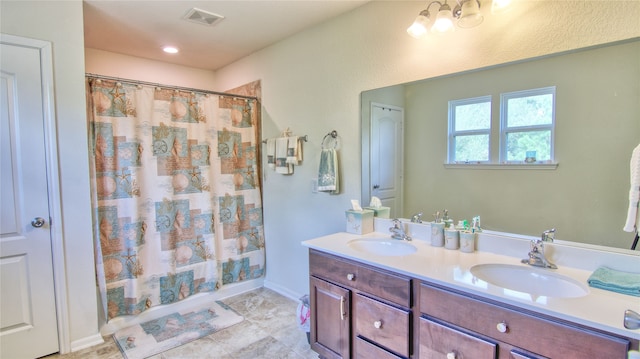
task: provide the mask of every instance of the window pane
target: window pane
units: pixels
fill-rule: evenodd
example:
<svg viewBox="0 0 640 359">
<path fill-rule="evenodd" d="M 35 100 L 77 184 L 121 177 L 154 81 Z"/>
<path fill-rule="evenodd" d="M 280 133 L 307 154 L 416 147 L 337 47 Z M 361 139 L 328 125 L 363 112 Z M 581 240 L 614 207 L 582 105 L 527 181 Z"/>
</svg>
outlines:
<svg viewBox="0 0 640 359">
<path fill-rule="evenodd" d="M 483 102 L 479 103 L 474 103 L 463 105 L 455 105 L 455 131 L 476 130 L 490 128 L 491 110 L 491 102 Z"/>
<path fill-rule="evenodd" d="M 480 161 L 489 161 L 489 135 L 470 135 L 468 136 L 457 136 L 454 138 L 455 146 L 455 156 L 454 161 L 458 162 L 473 161 L 473 162 Z"/>
<path fill-rule="evenodd" d="M 507 111 L 508 115 L 507 122 L 507 127 L 542 125 L 547 125 L 552 124 L 553 110 L 553 94 L 543 94 L 545 95 L 540 95 L 514 98 L 508 99 L 507 106 L 508 106 Z"/>
<path fill-rule="evenodd" d="M 507 161 L 525 161 L 527 151 L 536 151 L 536 161 L 546 161 L 550 160 L 551 138 L 551 130 L 543 130 L 545 131 L 517 132 L 507 133 Z"/>
</svg>

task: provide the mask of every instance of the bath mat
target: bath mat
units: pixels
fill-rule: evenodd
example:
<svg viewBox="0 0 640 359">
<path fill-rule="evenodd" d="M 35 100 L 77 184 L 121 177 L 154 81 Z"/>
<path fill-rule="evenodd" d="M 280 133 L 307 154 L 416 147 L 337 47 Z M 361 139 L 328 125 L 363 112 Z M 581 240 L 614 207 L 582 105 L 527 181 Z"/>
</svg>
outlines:
<svg viewBox="0 0 640 359">
<path fill-rule="evenodd" d="M 238 323 L 245 319 L 223 303 L 217 301 L 199 307 L 172 313 L 159 318 L 131 326 L 117 331 L 113 334 L 113 338 L 126 359 L 143 359 L 182 345 Z"/>
</svg>

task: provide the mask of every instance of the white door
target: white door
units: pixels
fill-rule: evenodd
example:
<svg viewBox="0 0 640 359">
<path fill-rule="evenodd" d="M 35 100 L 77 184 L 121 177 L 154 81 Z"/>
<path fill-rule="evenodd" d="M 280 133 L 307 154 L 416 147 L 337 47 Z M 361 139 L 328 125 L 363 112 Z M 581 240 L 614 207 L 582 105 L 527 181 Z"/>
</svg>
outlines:
<svg viewBox="0 0 640 359">
<path fill-rule="evenodd" d="M 44 114 L 47 110 L 44 106 L 41 66 L 41 49 L 33 47 L 2 43 L 0 51 L 1 76 L 0 101 L 1 122 L 0 135 L 0 296 L 0 358 L 34 358 L 53 353 L 59 350 L 53 275 L 52 250 L 45 149 Z"/>
<path fill-rule="evenodd" d="M 371 195 L 379 198 L 384 206 L 390 207 L 390 214 L 392 218 L 402 217 L 403 159 L 403 109 L 394 106 L 371 103 L 371 135 L 370 146 Z"/>
</svg>

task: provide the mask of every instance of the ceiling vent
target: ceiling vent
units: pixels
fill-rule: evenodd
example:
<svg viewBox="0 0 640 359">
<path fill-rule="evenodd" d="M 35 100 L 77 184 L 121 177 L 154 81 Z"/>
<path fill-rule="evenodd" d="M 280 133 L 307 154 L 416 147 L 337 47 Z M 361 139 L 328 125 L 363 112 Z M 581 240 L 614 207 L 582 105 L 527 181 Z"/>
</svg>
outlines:
<svg viewBox="0 0 640 359">
<path fill-rule="evenodd" d="M 208 26 L 212 26 L 224 19 L 224 16 L 209 12 L 196 8 L 191 8 L 183 17 L 183 19 L 192 22 Z"/>
</svg>

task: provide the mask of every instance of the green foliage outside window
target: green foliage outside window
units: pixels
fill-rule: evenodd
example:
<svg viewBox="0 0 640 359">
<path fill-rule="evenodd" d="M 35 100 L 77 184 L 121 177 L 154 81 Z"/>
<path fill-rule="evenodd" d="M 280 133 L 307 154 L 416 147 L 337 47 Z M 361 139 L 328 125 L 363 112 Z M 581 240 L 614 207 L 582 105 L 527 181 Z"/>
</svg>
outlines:
<svg viewBox="0 0 640 359">
<path fill-rule="evenodd" d="M 551 133 L 550 129 L 545 131 L 517 132 L 507 134 L 507 156 L 506 161 L 522 161 L 525 159 L 527 151 L 536 151 L 536 161 L 546 161 L 550 160 L 550 151 Z"/>
<path fill-rule="evenodd" d="M 471 130 L 488 129 L 490 128 L 491 114 L 491 102 L 482 102 L 480 103 L 473 103 L 465 105 L 461 105 L 455 106 L 455 131 L 464 131 Z"/>
<path fill-rule="evenodd" d="M 489 161 L 489 135 L 472 135 L 470 136 L 456 136 L 455 141 L 455 161 L 466 162 Z"/>
</svg>

